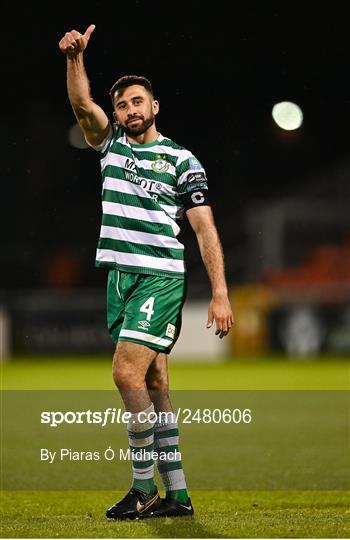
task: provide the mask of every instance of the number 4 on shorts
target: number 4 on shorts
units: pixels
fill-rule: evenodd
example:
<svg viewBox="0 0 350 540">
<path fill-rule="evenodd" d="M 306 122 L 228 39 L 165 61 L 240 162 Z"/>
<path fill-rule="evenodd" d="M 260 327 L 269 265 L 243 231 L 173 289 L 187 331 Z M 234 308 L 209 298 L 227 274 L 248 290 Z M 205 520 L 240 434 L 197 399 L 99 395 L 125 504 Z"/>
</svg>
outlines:
<svg viewBox="0 0 350 540">
<path fill-rule="evenodd" d="M 154 313 L 153 307 L 155 298 L 154 297 L 150 297 L 140 308 L 140 312 L 143 312 L 147 314 L 146 318 L 148 322 L 149 320 L 150 322 L 151 317 Z"/>
</svg>

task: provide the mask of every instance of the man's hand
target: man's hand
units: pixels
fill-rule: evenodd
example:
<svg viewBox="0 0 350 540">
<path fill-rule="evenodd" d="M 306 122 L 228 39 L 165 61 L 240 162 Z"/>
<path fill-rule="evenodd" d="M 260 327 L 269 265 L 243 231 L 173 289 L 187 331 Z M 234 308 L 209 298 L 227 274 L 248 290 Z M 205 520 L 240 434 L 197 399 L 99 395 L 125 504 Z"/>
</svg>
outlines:
<svg viewBox="0 0 350 540">
<path fill-rule="evenodd" d="M 95 28 L 95 24 L 92 24 L 87 28 L 86 33 L 82 34 L 75 30 L 70 30 L 72 31 L 66 33 L 64 37 L 60 40 L 59 45 L 60 50 L 70 58 L 75 58 L 79 54 L 83 52 L 87 46 L 89 40 L 91 35 Z"/>
<path fill-rule="evenodd" d="M 209 305 L 208 312 L 208 317 L 207 328 L 211 328 L 214 319 L 215 320 L 216 326 L 216 330 L 215 334 L 219 335 L 220 339 L 227 335 L 230 329 L 234 322 L 234 319 L 230 303 L 226 294 L 221 296 L 217 296 L 213 297 Z"/>
</svg>

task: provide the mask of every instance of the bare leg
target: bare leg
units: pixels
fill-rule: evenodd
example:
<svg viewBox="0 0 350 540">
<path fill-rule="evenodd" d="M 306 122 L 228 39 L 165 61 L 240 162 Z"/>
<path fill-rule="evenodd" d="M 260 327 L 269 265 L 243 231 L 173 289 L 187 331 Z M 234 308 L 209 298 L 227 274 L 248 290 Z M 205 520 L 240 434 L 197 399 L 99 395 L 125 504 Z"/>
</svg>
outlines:
<svg viewBox="0 0 350 540">
<path fill-rule="evenodd" d="M 160 499 L 154 484 L 154 461 L 145 455 L 154 449 L 154 429 L 155 419 L 145 418 L 142 421 L 139 413 L 154 413 L 154 408 L 150 399 L 145 380 L 148 368 L 158 354 L 146 346 L 130 342 L 118 342 L 113 360 L 113 377 L 123 400 L 126 411 L 131 413 L 127 427 L 130 451 L 138 451 L 142 457 L 132 459 L 132 489 L 125 498 L 107 511 L 107 517 L 118 519 L 137 516 L 140 509 L 139 505 L 156 505 Z"/>
<path fill-rule="evenodd" d="M 131 342 L 118 342 L 113 360 L 113 379 L 119 390 L 123 400 L 126 410 L 133 413 L 145 410 L 152 404 L 146 384 L 146 375 L 150 366 L 157 356 L 157 352 L 143 345 Z"/>
<path fill-rule="evenodd" d="M 157 460 L 157 466 L 165 488 L 167 498 L 174 499 L 180 503 L 188 504 L 189 498 L 186 485 L 185 477 L 181 461 L 181 455 L 174 460 L 170 455 L 175 449 L 178 450 L 179 436 L 179 431 L 175 416 L 171 415 L 165 420 L 164 419 L 155 424 L 155 450 L 169 452 L 169 459 Z M 163 353 L 159 353 L 150 365 L 146 376 L 146 380 L 148 391 L 156 412 L 172 412 L 173 410 L 169 395 L 169 386 L 167 360 L 167 356 Z M 189 512 L 193 514 L 193 509 L 190 510 L 182 508 L 179 515 L 184 515 Z"/>
<path fill-rule="evenodd" d="M 146 382 L 149 395 L 154 405 L 155 410 L 157 413 L 161 411 L 172 412 L 172 407 L 169 395 L 169 381 L 168 374 L 167 355 L 163 353 L 158 353 L 156 357 L 149 366 L 146 377 Z"/>
</svg>

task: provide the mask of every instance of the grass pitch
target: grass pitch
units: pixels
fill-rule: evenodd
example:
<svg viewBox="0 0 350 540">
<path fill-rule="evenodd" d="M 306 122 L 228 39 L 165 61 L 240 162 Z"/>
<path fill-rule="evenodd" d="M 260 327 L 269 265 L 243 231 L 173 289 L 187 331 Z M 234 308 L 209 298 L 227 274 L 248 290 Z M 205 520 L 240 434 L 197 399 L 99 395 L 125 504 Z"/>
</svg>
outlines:
<svg viewBox="0 0 350 540">
<path fill-rule="evenodd" d="M 136 522 L 109 522 L 104 518 L 105 509 L 123 496 L 125 492 L 101 491 L 3 491 L 1 499 L 2 524 L 0 537 L 13 538 L 191 538 L 345 538 L 349 537 L 350 527 L 349 493 L 345 491 L 308 490 L 300 491 L 259 491 L 190 490 L 195 510 L 195 518 L 166 518 Z M 172 389 L 251 390 L 348 390 L 349 365 L 346 359 L 322 359 L 318 361 L 283 360 L 275 358 L 267 361 L 257 359 L 235 360 L 214 365 L 195 363 L 182 364 L 170 362 L 170 380 Z M 76 359 L 72 358 L 52 359 L 37 358 L 10 361 L 2 366 L 2 387 L 9 390 L 30 389 L 103 389 L 110 390 L 114 388 L 111 380 L 110 359 L 102 358 Z M 214 460 L 212 464 L 219 478 L 226 474 L 222 464 Z M 191 481 L 191 473 L 184 464 L 188 480 Z M 2 444 L 6 446 L 6 440 L 2 439 Z"/>
<path fill-rule="evenodd" d="M 192 360 L 188 362 L 174 362 L 169 356 L 169 369 L 170 387 L 174 390 L 275 390 L 347 390 L 349 386 L 349 359 L 343 358 L 301 359 L 288 359 L 277 357 L 264 360 L 257 358 L 235 359 L 227 359 L 217 364 L 210 364 Z M 54 357 L 19 358 L 3 363 L 1 367 L 2 388 L 11 390 L 42 389 L 110 390 L 115 388 L 112 378 L 111 357 Z"/>
<path fill-rule="evenodd" d="M 3 516 L 2 535 L 11 538 L 50 538 L 54 537 L 67 538 L 258 538 L 347 538 L 349 531 L 349 500 L 345 493 L 327 492 L 247 492 L 197 491 L 191 493 L 195 509 L 195 516 L 191 518 L 165 518 L 132 522 L 111 522 L 104 518 L 105 509 L 126 494 L 119 492 L 8 492 L 3 502 Z"/>
</svg>

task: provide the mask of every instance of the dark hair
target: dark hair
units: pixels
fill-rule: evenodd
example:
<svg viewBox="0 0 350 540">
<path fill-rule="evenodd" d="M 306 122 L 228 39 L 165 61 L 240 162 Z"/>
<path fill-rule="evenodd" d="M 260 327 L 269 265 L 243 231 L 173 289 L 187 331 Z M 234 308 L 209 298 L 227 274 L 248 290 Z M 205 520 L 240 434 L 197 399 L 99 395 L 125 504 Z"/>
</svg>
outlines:
<svg viewBox="0 0 350 540">
<path fill-rule="evenodd" d="M 109 92 L 110 97 L 114 106 L 114 96 L 116 91 L 123 89 L 132 85 L 141 85 L 154 97 L 153 89 L 151 83 L 147 78 L 143 76 L 133 75 L 125 75 L 120 78 L 114 83 Z"/>
</svg>

